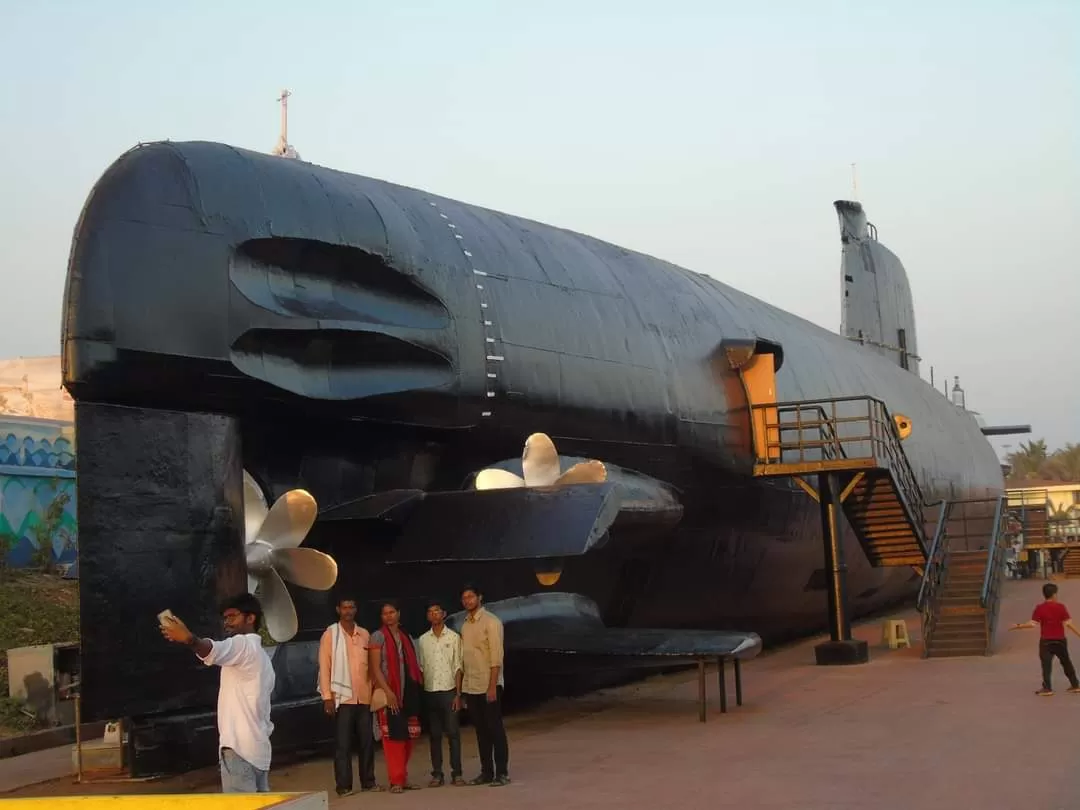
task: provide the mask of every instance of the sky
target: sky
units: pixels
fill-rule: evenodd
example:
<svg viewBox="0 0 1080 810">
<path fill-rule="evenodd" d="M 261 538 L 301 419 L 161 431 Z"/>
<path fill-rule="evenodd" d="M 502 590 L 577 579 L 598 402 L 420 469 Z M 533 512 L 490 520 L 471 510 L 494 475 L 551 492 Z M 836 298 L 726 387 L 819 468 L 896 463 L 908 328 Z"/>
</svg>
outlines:
<svg viewBox="0 0 1080 810">
<path fill-rule="evenodd" d="M 0 357 L 57 354 L 64 280 L 73 226 L 92 185 L 114 159 L 140 141 L 211 140 L 268 152 L 278 137 L 280 88 L 291 90 L 289 138 L 306 161 L 396 182 L 582 232 L 695 269 L 835 331 L 840 323 L 840 241 L 833 200 L 854 197 L 853 181 L 880 238 L 906 265 L 914 294 L 923 377 L 960 378 L 969 406 L 992 424 L 1032 423 L 1033 435 L 994 440 L 1000 450 L 1040 436 L 1052 447 L 1080 440 L 1080 300 L 1075 236 L 1080 222 L 1080 4 L 1072 0 L 729 2 L 434 0 L 272 2 L 133 3 L 116 0 L 4 0 L 0 47 Z"/>
</svg>

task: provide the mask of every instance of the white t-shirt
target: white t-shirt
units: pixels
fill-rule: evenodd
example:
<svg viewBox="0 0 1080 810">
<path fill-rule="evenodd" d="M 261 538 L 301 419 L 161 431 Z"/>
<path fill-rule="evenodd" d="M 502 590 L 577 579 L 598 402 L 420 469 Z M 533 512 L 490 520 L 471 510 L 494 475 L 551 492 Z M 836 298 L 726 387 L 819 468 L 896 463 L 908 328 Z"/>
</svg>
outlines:
<svg viewBox="0 0 1080 810">
<path fill-rule="evenodd" d="M 268 771 L 271 759 L 270 736 L 274 728 L 270 718 L 270 699 L 275 683 L 275 676 L 270 658 L 262 647 L 261 637 L 255 632 L 233 636 L 222 641 L 212 641 L 212 649 L 202 663 L 221 667 L 217 717 L 219 732 L 219 748 L 231 748 L 243 759 L 259 770 Z"/>
</svg>

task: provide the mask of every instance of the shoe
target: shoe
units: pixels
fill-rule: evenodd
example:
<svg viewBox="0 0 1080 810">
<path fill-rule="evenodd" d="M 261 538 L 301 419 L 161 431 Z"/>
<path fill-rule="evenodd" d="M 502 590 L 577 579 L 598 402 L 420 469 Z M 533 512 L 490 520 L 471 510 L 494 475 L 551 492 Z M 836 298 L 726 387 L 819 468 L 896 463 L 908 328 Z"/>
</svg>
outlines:
<svg viewBox="0 0 1080 810">
<path fill-rule="evenodd" d="M 377 783 L 371 785 L 361 786 L 361 792 L 384 792 L 385 788 Z"/>
<path fill-rule="evenodd" d="M 445 782 L 444 777 L 441 773 L 437 775 L 433 775 L 432 779 L 429 781 L 428 786 L 430 788 L 435 788 L 443 786 Z"/>
<path fill-rule="evenodd" d="M 464 786 L 467 784 L 464 779 L 460 776 L 455 776 L 452 780 L 452 785 L 457 786 Z"/>
<path fill-rule="evenodd" d="M 489 785 L 493 781 L 491 777 L 481 775 L 469 781 L 467 784 L 471 786 Z"/>
<path fill-rule="evenodd" d="M 1070 693 L 1080 693 L 1080 685 L 1071 687 L 1067 690 Z"/>
<path fill-rule="evenodd" d="M 498 787 L 507 785 L 511 782 L 508 776 L 496 776 L 489 784 L 489 786 L 494 787 Z"/>
<path fill-rule="evenodd" d="M 1036 691 L 1035 695 L 1042 696 L 1052 696 L 1054 693 L 1052 689 L 1047 689 L 1043 688 Z"/>
<path fill-rule="evenodd" d="M 353 788 L 343 788 L 339 787 L 335 790 L 338 797 L 344 797 L 349 796 L 354 794 Z"/>
</svg>

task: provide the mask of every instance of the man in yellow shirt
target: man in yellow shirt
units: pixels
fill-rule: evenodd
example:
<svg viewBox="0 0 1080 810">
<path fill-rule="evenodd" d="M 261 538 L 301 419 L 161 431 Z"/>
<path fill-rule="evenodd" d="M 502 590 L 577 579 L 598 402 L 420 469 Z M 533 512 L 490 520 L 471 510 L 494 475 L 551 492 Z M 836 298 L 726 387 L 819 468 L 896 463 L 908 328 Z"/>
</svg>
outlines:
<svg viewBox="0 0 1080 810">
<path fill-rule="evenodd" d="M 461 591 L 462 604 L 468 614 L 461 631 L 463 650 L 463 677 L 462 690 L 471 720 L 476 730 L 482 773 L 468 784 L 476 785 L 502 786 L 509 783 L 508 766 L 508 744 L 501 712 L 501 699 L 504 686 L 503 667 L 503 626 L 501 621 L 482 607 L 482 594 L 476 586 L 468 585 Z"/>
</svg>

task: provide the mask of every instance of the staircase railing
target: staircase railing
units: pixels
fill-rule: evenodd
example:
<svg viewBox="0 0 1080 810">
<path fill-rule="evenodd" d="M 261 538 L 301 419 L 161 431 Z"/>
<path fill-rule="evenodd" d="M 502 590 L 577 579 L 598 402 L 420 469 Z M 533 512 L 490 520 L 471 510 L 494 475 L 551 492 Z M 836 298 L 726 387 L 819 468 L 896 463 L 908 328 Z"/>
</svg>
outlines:
<svg viewBox="0 0 1080 810">
<path fill-rule="evenodd" d="M 877 468 L 889 471 L 899 494 L 899 498 L 926 552 L 926 544 L 921 518 L 924 502 L 922 493 L 902 446 L 897 426 L 885 403 L 874 396 L 832 398 L 808 401 L 753 404 L 752 409 L 763 412 L 762 424 L 765 428 L 764 456 L 755 461 L 763 468 L 779 465 L 788 468 L 786 474 L 798 474 L 837 469 Z"/>
<path fill-rule="evenodd" d="M 997 498 L 986 568 L 980 601 L 987 618 L 987 637 L 986 650 L 989 655 L 993 646 L 1000 607 L 1003 576 L 1008 546 L 1006 527 L 1007 528 L 1006 496 Z"/>
<path fill-rule="evenodd" d="M 936 620 L 935 607 L 938 593 L 943 583 L 946 570 L 945 562 L 948 554 L 948 535 L 946 528 L 950 506 L 947 501 L 941 500 L 938 520 L 921 583 L 916 605 L 921 614 L 924 644 L 924 658 L 935 628 Z"/>
</svg>

